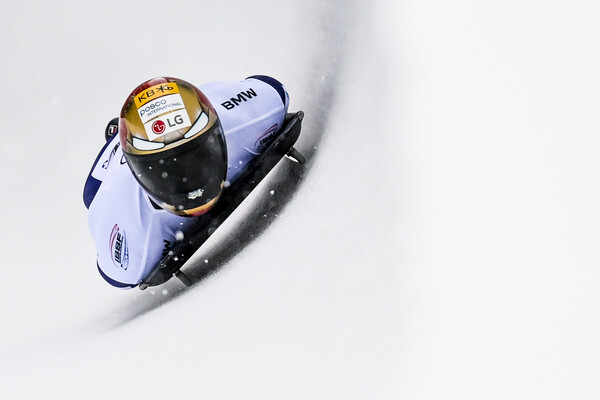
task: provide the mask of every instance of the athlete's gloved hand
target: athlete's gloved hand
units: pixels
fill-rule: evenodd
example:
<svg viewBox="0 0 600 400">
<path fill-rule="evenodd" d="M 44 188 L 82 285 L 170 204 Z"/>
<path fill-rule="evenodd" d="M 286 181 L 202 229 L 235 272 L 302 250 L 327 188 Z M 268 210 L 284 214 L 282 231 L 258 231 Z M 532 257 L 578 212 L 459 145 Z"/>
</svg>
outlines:
<svg viewBox="0 0 600 400">
<path fill-rule="evenodd" d="M 110 140 L 114 135 L 118 133 L 118 130 L 119 118 L 117 117 L 111 120 L 107 125 L 105 131 L 105 137 L 106 141 Z"/>
</svg>

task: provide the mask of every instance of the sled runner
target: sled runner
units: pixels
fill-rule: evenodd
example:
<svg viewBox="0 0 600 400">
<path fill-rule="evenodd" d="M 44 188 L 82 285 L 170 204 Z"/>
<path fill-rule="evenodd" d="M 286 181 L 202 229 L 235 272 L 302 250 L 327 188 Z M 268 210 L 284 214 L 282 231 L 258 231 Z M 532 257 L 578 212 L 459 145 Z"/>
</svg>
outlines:
<svg viewBox="0 0 600 400">
<path fill-rule="evenodd" d="M 299 137 L 301 129 L 301 122 L 304 116 L 302 110 L 295 113 L 287 113 L 281 132 L 265 151 L 254 159 L 246 172 L 240 176 L 236 183 L 224 189 L 223 194 L 214 207 L 208 212 L 200 217 L 197 225 L 193 226 L 182 241 L 178 242 L 169 254 L 165 255 L 150 274 L 140 283 L 139 288 L 143 290 L 151 286 L 156 286 L 164 283 L 175 275 L 187 286 L 191 285 L 193 281 L 180 270 L 183 266 L 211 235 L 243 201 L 249 194 L 278 163 L 281 159 L 285 156 L 301 164 L 305 163 L 305 159 L 293 146 Z"/>
</svg>

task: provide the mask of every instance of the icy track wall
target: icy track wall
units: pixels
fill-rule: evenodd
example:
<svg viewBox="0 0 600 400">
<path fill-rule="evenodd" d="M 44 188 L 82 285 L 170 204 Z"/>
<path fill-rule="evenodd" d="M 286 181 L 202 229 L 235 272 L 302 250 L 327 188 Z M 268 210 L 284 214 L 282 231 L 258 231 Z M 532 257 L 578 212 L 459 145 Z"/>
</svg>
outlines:
<svg viewBox="0 0 600 400">
<path fill-rule="evenodd" d="M 2 246 L 5 285 L 0 306 L 5 325 L 0 342 L 0 395 L 4 398 L 96 398 L 142 396 L 152 398 L 182 395 L 211 398 L 370 398 L 386 392 L 394 358 L 390 260 L 386 257 L 393 217 L 389 185 L 385 186 L 385 135 L 377 143 L 363 140 L 365 132 L 382 132 L 376 110 L 369 101 L 379 73 L 369 40 L 370 2 L 232 2 L 212 4 L 174 0 L 166 11 L 161 2 L 82 4 L 65 1 L 61 12 L 43 2 L 7 3 L 0 19 L 0 49 L 11 56 L 2 66 L 9 95 L 0 99 L 5 130 L 13 139 L 1 147 L 0 174 L 5 192 L 23 194 L 7 200 L 0 211 L 5 231 Z M 166 74 L 194 81 L 237 79 L 257 73 L 271 74 L 285 83 L 292 97 L 291 110 L 305 110 L 304 130 L 297 147 L 311 160 L 304 170 L 290 163 L 281 165 L 273 175 L 194 262 L 214 265 L 216 273 L 187 290 L 176 281 L 148 292 L 115 290 L 104 283 L 94 268 L 94 249 L 89 237 L 81 197 L 82 183 L 103 140 L 102 131 L 107 121 L 118 113 L 124 96 L 143 79 Z M 166 24 L 169 35 L 156 33 Z"/>
</svg>

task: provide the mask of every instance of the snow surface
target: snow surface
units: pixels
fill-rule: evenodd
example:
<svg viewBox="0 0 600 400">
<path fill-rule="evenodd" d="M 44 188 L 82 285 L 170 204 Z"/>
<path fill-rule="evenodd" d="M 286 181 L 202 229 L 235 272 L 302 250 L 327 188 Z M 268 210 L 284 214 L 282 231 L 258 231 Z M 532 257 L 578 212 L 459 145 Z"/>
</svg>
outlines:
<svg viewBox="0 0 600 400">
<path fill-rule="evenodd" d="M 576 0 L 568 2 L 529 0 L 496 2 L 420 0 L 388 1 L 200 1 L 93 2 L 24 0 L 4 3 L 0 15 L 1 72 L 4 80 L 0 106 L 4 140 L 0 152 L 3 287 L 0 291 L 0 399 L 206 398 L 211 399 L 525 399 L 598 398 L 599 348 L 600 208 L 600 60 L 596 43 L 600 33 L 597 2 Z M 177 76 L 195 82 L 238 79 L 254 74 L 270 74 L 285 83 L 292 97 L 291 110 L 305 110 L 304 130 L 297 147 L 310 159 L 305 169 L 284 162 L 186 269 L 192 276 L 206 263 L 216 271 L 187 289 L 176 281 L 148 291 L 120 291 L 109 286 L 98 276 L 81 195 L 83 182 L 102 142 L 105 123 L 118 113 L 125 96 L 141 81 L 159 75 Z"/>
</svg>

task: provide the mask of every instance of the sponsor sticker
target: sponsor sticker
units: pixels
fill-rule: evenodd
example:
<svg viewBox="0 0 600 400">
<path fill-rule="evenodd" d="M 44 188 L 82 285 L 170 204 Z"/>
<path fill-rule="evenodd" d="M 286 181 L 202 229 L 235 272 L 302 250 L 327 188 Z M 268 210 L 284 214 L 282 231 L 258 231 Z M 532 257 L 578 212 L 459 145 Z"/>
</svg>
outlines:
<svg viewBox="0 0 600 400">
<path fill-rule="evenodd" d="M 167 95 L 149 102 L 138 108 L 138 113 L 142 122 L 145 123 L 154 118 L 165 113 L 183 109 L 185 108 L 182 98 L 179 94 L 174 94 L 172 95 Z"/>
<path fill-rule="evenodd" d="M 273 135 L 277 132 L 278 128 L 278 124 L 277 123 L 273 125 L 269 128 L 269 129 L 258 138 L 255 143 L 255 148 L 257 149 L 261 149 L 263 148 L 270 143 L 271 143 L 275 136 Z"/>
<path fill-rule="evenodd" d="M 143 92 L 135 96 L 134 100 L 136 107 L 140 108 L 147 103 L 153 100 L 163 96 L 172 94 L 176 94 L 180 93 L 177 84 L 173 82 L 169 82 L 155 85 L 147 89 Z"/>
<path fill-rule="evenodd" d="M 157 118 L 144 123 L 144 127 L 147 135 L 150 141 L 153 141 L 173 131 L 191 126 L 191 123 L 187 112 L 184 108 L 176 111 L 165 114 Z"/>
<path fill-rule="evenodd" d="M 177 84 L 173 82 L 169 82 L 152 86 L 141 93 L 135 96 L 134 101 L 136 105 L 139 116 L 144 126 L 145 131 L 150 141 L 154 141 L 168 133 L 191 126 L 191 123 Z"/>
<path fill-rule="evenodd" d="M 143 124 L 148 138 L 152 141 L 178 129 L 186 128 L 192 125 L 184 104 L 176 84 L 172 83 L 173 88 L 173 92 L 178 91 L 175 93 L 170 93 L 145 97 L 143 102 L 138 109 L 138 113 Z"/>
<path fill-rule="evenodd" d="M 111 255 L 114 265 L 125 270 L 127 270 L 129 263 L 129 256 L 127 239 L 124 231 L 116 224 L 115 224 L 111 232 L 109 239 L 109 246 Z"/>
</svg>

